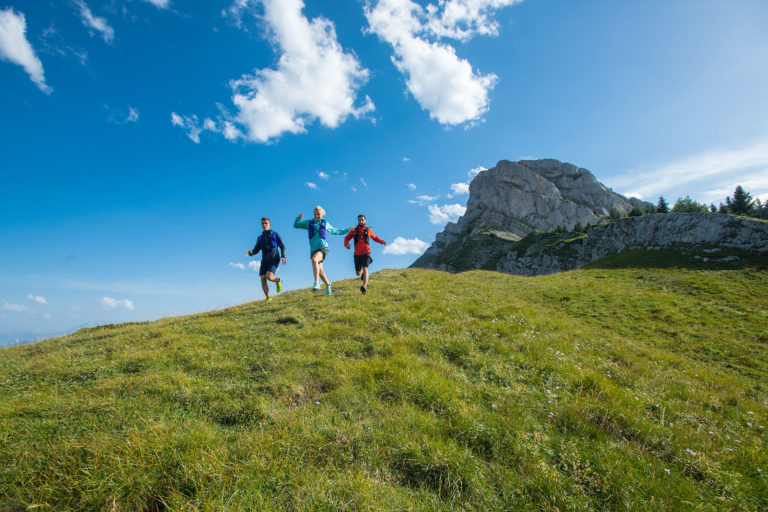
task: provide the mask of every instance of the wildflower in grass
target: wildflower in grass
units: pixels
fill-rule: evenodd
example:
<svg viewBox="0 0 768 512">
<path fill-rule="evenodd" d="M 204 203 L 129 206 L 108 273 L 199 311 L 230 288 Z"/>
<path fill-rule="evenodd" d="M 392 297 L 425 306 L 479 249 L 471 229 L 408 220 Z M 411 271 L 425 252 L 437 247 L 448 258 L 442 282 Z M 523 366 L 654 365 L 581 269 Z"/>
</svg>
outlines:
<svg viewBox="0 0 768 512">
<path fill-rule="evenodd" d="M 762 469 L 758 468 L 757 471 L 758 473 L 762 473 Z"/>
<path fill-rule="evenodd" d="M 315 405 L 319 405 L 318 406 L 322 403 L 319 401 L 315 401 Z"/>
<path fill-rule="evenodd" d="M 670 470 L 665 468 L 664 470 L 667 475 L 670 475 L 671 473 L 671 471 Z"/>
<path fill-rule="evenodd" d="M 753 415 L 754 413 L 752 411 L 748 411 L 747 415 L 748 414 L 749 415 Z"/>
<path fill-rule="evenodd" d="M 696 456 L 697 454 L 696 452 L 688 448 L 687 447 L 685 451 L 692 456 Z"/>
<path fill-rule="evenodd" d="M 711 435 L 712 435 L 716 434 L 712 431 L 709 431 L 710 436 Z"/>
<path fill-rule="evenodd" d="M 754 425 L 750 422 L 747 422 L 747 426 L 751 427 Z"/>
<path fill-rule="evenodd" d="M 495 403 L 493 403 L 491 407 L 493 408 L 491 409 L 495 409 L 497 408 L 497 404 Z"/>
<path fill-rule="evenodd" d="M 733 448 L 727 447 L 726 449 L 727 451 L 732 452 L 734 451 Z"/>
</svg>

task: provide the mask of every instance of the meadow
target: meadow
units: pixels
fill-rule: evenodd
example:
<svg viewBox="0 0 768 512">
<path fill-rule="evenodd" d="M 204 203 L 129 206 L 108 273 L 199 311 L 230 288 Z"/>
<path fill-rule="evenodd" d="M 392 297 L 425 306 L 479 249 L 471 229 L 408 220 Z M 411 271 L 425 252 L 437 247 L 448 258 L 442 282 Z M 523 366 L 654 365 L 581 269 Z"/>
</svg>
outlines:
<svg viewBox="0 0 768 512">
<path fill-rule="evenodd" d="M 224 310 L 145 323 L 102 326 L 30 345 L 0 350 L 0 510 L 147 510 L 477 511 L 530 510 L 756 511 L 768 509 L 766 430 L 768 418 L 768 271 L 757 268 L 649 268 L 614 260 L 572 272 L 529 278 L 482 271 L 454 274 L 418 269 L 383 270 L 373 274 L 368 294 L 360 295 L 358 280 L 336 281 L 332 298 L 303 289 Z"/>
</svg>

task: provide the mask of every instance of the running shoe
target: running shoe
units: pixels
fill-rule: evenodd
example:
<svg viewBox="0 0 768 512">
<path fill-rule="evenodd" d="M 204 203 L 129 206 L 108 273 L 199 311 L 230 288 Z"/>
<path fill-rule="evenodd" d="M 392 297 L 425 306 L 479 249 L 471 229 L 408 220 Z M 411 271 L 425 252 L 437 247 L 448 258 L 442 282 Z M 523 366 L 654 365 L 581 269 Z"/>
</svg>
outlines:
<svg viewBox="0 0 768 512">
<path fill-rule="evenodd" d="M 312 291 L 316 291 L 321 289 L 319 282 L 315 282 L 312 289 L 314 290 Z"/>
<path fill-rule="evenodd" d="M 282 289 L 282 279 L 278 279 L 277 283 L 276 284 L 276 289 L 277 293 L 280 293 Z"/>
<path fill-rule="evenodd" d="M 366 294 L 367 289 L 366 288 L 364 285 L 360 287 L 360 290 L 362 294 Z"/>
<path fill-rule="evenodd" d="M 326 287 L 326 296 L 328 296 L 332 295 L 332 288 L 331 284 L 328 284 Z"/>
<path fill-rule="evenodd" d="M 271 302 L 272 298 L 271 300 L 271 297 L 266 297 L 265 301 L 267 302 Z"/>
</svg>

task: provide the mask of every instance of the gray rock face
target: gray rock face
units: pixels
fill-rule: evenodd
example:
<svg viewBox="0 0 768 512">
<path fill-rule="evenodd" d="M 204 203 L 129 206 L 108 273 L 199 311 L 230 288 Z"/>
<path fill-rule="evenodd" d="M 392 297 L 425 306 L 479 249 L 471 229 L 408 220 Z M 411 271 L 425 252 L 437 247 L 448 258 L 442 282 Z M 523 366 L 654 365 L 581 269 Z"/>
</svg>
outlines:
<svg viewBox="0 0 768 512">
<path fill-rule="evenodd" d="M 654 211 L 653 205 L 634 198 L 628 199 L 612 191 L 597 181 L 589 171 L 556 160 L 516 161 L 501 161 L 492 169 L 479 173 L 470 184 L 470 194 L 465 215 L 455 223 L 450 223 L 437 235 L 434 244 L 411 266 L 454 271 L 460 271 L 480 268 L 524 275 L 549 274 L 577 268 L 596 260 L 628 250 L 653 250 L 678 246 L 699 246 L 729 248 L 755 253 L 768 254 L 768 223 L 722 214 L 650 214 L 637 217 L 625 217 L 609 223 L 609 217 L 625 216 L 634 207 L 647 211 Z M 590 227 L 584 235 L 579 234 L 538 236 L 532 232 L 551 233 L 559 227 L 571 232 L 577 224 Z"/>
<path fill-rule="evenodd" d="M 599 224 L 607 219 L 612 211 L 627 214 L 633 207 L 630 201 L 599 183 L 589 171 L 570 164 L 551 159 L 513 162 L 500 160 L 494 168 L 479 173 L 470 184 L 470 195 L 465 214 L 455 223 L 449 223 L 428 250 L 414 265 L 421 266 L 427 261 L 437 259 L 445 248 L 458 238 L 495 230 L 500 237 L 515 240 L 523 238 L 532 231 L 552 231 L 560 227 L 571 230 L 578 224 L 582 226 Z M 641 202 L 647 209 L 653 205 Z"/>
<path fill-rule="evenodd" d="M 717 261 L 737 261 L 739 257 L 731 256 L 717 259 L 715 255 L 721 249 L 736 249 L 753 253 L 768 254 L 768 223 L 724 214 L 654 214 L 622 219 L 607 226 L 597 226 L 587 230 L 586 236 L 580 239 L 551 244 L 533 245 L 522 251 L 509 250 L 497 263 L 497 269 L 506 273 L 531 276 L 555 273 L 577 268 L 610 255 L 618 254 L 626 250 L 640 250 L 653 251 L 682 245 L 708 247 L 704 252 L 710 252 Z"/>
</svg>

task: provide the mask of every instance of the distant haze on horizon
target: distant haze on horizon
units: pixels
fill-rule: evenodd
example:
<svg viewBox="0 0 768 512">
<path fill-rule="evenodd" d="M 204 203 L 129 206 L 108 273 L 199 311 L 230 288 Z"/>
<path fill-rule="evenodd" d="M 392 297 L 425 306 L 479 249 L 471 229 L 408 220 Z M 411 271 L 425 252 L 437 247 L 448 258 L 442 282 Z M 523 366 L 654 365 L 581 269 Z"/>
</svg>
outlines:
<svg viewBox="0 0 768 512">
<path fill-rule="evenodd" d="M 278 270 L 287 290 L 312 286 L 307 233 L 292 228 L 294 218 L 322 204 L 333 227 L 353 227 L 360 212 L 388 247 L 373 244 L 373 270 L 408 266 L 429 246 L 437 232 L 464 212 L 472 176 L 500 160 L 555 158 L 587 169 L 616 192 L 655 202 L 662 194 L 670 204 L 686 194 L 698 201 L 720 203 L 740 184 L 753 195 L 768 200 L 768 30 L 768 2 L 761 0 L 694 0 L 633 2 L 545 0 L 357 0 L 345 3 L 295 0 L 234 0 L 183 2 L 175 0 L 36 2 L 0 1 L 0 179 L 0 342 L 69 331 L 79 326 L 147 320 L 215 309 L 263 298 L 254 259 L 245 256 L 260 232 L 259 218 L 267 216 L 286 242 L 288 262 Z M 342 237 L 331 237 L 326 270 L 332 281 L 354 276 L 352 253 L 342 246 Z"/>
</svg>

